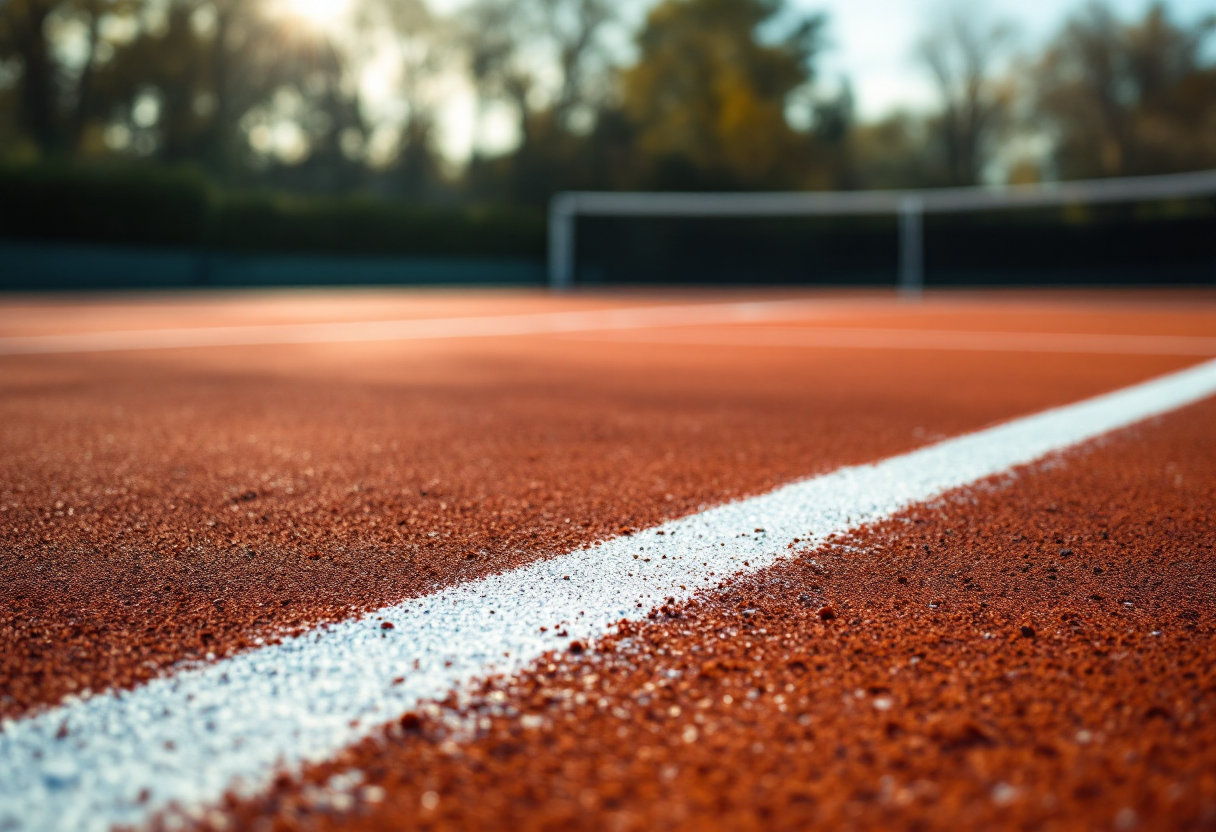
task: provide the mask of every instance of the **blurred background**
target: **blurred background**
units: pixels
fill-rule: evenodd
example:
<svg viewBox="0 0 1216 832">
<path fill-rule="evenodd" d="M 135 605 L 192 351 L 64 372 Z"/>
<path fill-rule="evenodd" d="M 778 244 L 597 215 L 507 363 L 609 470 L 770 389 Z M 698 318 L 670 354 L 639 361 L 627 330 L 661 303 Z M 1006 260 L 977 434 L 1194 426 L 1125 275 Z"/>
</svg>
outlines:
<svg viewBox="0 0 1216 832">
<path fill-rule="evenodd" d="M 840 190 L 978 185 L 1131 176 L 1216 168 L 1216 17 L 1209 2 L 926 2 L 885 0 L 0 0 L 0 289 L 361 283 L 540 284 L 545 281 L 546 205 L 560 190 Z M 930 285 L 1127 283 L 1155 285 L 1216 282 L 1216 204 L 1209 198 L 1149 204 L 928 218 L 926 260 Z M 580 283 L 891 283 L 897 254 L 893 217 L 793 221 L 588 220 L 579 224 Z"/>
</svg>

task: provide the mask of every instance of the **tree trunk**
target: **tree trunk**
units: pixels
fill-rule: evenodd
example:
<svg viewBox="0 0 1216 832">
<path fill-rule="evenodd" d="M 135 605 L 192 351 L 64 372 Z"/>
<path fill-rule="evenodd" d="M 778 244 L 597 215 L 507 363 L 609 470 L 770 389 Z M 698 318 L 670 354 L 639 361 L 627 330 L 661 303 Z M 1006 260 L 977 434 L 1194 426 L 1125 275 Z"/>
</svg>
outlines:
<svg viewBox="0 0 1216 832">
<path fill-rule="evenodd" d="M 18 22 L 16 28 L 17 44 L 23 67 L 19 96 L 21 116 L 26 128 L 39 150 L 45 154 L 57 152 L 62 144 L 57 115 L 56 72 L 45 30 L 45 24 L 54 4 L 43 2 L 31 2 L 24 20 Z"/>
<path fill-rule="evenodd" d="M 99 39 L 101 14 L 97 4 L 92 3 L 89 10 L 90 15 L 86 53 L 80 77 L 78 81 L 76 97 L 71 116 L 67 124 L 67 146 L 74 152 L 81 152 L 86 127 L 93 105 L 93 85 L 94 67 Z"/>
</svg>

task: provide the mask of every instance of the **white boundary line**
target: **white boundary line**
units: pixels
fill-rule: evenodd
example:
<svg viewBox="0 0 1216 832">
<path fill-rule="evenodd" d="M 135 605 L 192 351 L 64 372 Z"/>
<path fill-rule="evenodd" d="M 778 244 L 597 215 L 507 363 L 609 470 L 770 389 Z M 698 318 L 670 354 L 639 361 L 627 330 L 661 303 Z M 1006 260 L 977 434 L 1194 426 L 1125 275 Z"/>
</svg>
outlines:
<svg viewBox="0 0 1216 832">
<path fill-rule="evenodd" d="M 568 333 L 601 330 L 624 330 L 649 327 L 741 323 L 799 319 L 845 314 L 893 304 L 889 298 L 871 300 L 854 298 L 764 301 L 670 305 L 582 311 L 424 319 L 275 324 L 78 333 L 0 337 L 0 355 L 21 355 L 153 350 L 202 347 L 402 341 Z"/>
<path fill-rule="evenodd" d="M 909 349 L 955 351 L 1022 352 L 1141 355 L 1216 356 L 1216 337 L 1155 335 L 1123 335 L 1080 333 L 1054 333 L 863 328 L 814 328 L 771 327 L 760 329 L 723 329 L 670 332 L 657 331 L 567 336 L 573 339 L 633 343 L 903 350 Z"/>
<path fill-rule="evenodd" d="M 548 650 L 565 646 L 552 627 L 562 623 L 570 638 L 595 639 L 623 618 L 639 618 L 667 597 L 682 601 L 735 573 L 760 570 L 789 555 L 795 537 L 805 548 L 959 488 L 1216 393 L 1216 361 L 1072 405 L 1039 413 L 873 464 L 846 468 L 625 537 L 389 607 L 364 619 L 317 629 L 303 636 L 159 679 L 136 689 L 78 700 L 0 726 L 0 830 L 103 830 L 115 825 L 139 825 L 174 804 L 188 811 L 212 804 L 231 787 L 248 794 L 266 787 L 276 770 L 324 760 L 404 712 L 489 672 L 516 672 Z"/>
</svg>

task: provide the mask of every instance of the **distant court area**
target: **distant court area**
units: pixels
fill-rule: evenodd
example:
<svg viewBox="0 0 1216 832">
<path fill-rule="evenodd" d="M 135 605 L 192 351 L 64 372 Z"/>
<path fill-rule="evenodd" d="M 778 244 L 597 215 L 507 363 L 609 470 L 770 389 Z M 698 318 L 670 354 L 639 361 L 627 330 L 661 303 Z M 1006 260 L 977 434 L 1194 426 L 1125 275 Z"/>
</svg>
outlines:
<svg viewBox="0 0 1216 832">
<path fill-rule="evenodd" d="M 930 291 L 914 301 L 888 291 L 575 292 L 365 289 L 5 297 L 0 316 L 0 829 L 426 829 L 450 828 L 737 829 L 1205 829 L 1216 823 L 1216 288 L 1182 290 Z"/>
</svg>

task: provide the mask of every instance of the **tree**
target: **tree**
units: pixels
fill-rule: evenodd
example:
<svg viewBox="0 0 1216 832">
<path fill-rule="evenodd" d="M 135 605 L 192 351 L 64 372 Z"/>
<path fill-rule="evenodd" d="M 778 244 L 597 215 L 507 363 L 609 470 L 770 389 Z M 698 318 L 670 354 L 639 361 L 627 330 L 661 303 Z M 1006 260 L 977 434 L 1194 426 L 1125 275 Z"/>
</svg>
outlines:
<svg viewBox="0 0 1216 832">
<path fill-rule="evenodd" d="M 47 21 L 58 4 L 55 0 L 10 0 L 0 11 L 0 48 L 5 56 L 14 55 L 19 65 L 18 95 L 18 122 L 28 133 L 36 146 L 45 152 L 53 149 L 59 144 L 60 134 L 57 109 L 56 69 L 47 30 Z"/>
<path fill-rule="evenodd" d="M 602 33 L 617 20 L 616 6 L 609 0 L 537 0 L 548 38 L 551 42 L 559 77 L 556 95 L 552 106 L 553 120 L 561 130 L 576 131 L 580 108 L 585 108 L 581 115 L 588 116 L 600 107 L 607 92 L 606 77 L 612 65 L 603 49 Z"/>
<path fill-rule="evenodd" d="M 465 11 L 463 34 L 468 60 L 468 69 L 479 99 L 479 114 L 491 101 L 506 101 L 516 112 L 520 148 L 525 152 L 535 138 L 536 128 L 553 128 L 565 132 L 588 132 L 606 95 L 612 66 L 604 47 L 604 34 L 619 21 L 615 5 L 609 0 L 477 0 Z"/>
<path fill-rule="evenodd" d="M 1153 5 L 1139 22 L 1125 25 L 1105 4 L 1092 3 L 1066 23 L 1038 65 L 1034 78 L 1036 106 L 1055 142 L 1054 160 L 1058 174 L 1065 178 L 1134 175 L 1216 167 L 1216 63 L 1204 61 L 1205 47 L 1216 26 L 1213 17 L 1187 29 L 1172 21 L 1164 4 Z"/>
<path fill-rule="evenodd" d="M 480 144 L 485 109 L 494 101 L 506 101 L 515 109 L 520 143 L 526 145 L 529 135 L 529 97 L 535 82 L 535 72 L 525 63 L 529 28 L 524 24 L 520 0 L 474 0 L 461 19 L 461 36 L 467 56 L 469 74 L 477 96 L 477 112 L 474 129 L 473 161 L 481 155 Z"/>
<path fill-rule="evenodd" d="M 1013 31 L 1008 23 L 990 21 L 983 16 L 979 6 L 956 4 L 945 8 L 933 30 L 922 38 L 916 49 L 916 55 L 927 69 L 937 90 L 941 108 L 935 119 L 934 131 L 949 185 L 976 185 L 997 144 L 998 136 L 1011 102 L 1011 92 L 999 75 L 1000 64 L 1011 44 Z"/>
<path fill-rule="evenodd" d="M 135 9 L 134 0 L 9 0 L 0 6 L 0 57 L 15 64 L 17 124 L 42 154 L 67 155 L 78 150 L 94 105 L 94 78 L 103 41 L 102 24 L 106 18 L 129 17 Z M 55 30 L 61 32 L 74 29 L 80 34 L 78 47 L 69 56 L 56 42 Z"/>
<path fill-rule="evenodd" d="M 357 96 L 344 57 L 325 32 L 272 11 L 269 4 L 254 0 L 166 0 L 161 18 L 144 19 L 133 37 L 113 49 L 113 55 L 96 73 L 97 119 L 131 138 L 127 145 L 138 154 L 169 163 L 196 162 L 224 179 L 248 172 L 251 161 L 265 168 L 296 167 L 298 181 L 313 189 L 352 182 L 342 139 L 345 133 L 364 129 Z M 287 124 L 299 141 L 289 154 L 266 139 Z"/>
<path fill-rule="evenodd" d="M 637 64 L 625 72 L 623 82 L 624 109 L 637 128 L 637 149 L 652 161 L 651 183 L 658 186 L 731 188 L 799 188 L 812 184 L 811 139 L 792 130 L 785 113 L 792 96 L 814 80 L 814 62 L 821 49 L 825 18 L 821 15 L 794 17 L 781 0 L 665 0 L 651 11 L 637 40 L 640 54 Z M 767 37 L 782 21 L 792 21 L 776 37 Z"/>
<path fill-rule="evenodd" d="M 461 18 L 469 75 L 478 94 L 478 137 L 483 113 L 494 103 L 507 105 L 513 112 L 517 128 L 517 147 L 503 158 L 487 160 L 477 144 L 467 172 L 468 185 L 475 196 L 541 205 L 554 190 L 582 181 L 574 171 L 581 166 L 588 137 L 594 133 L 610 96 L 614 69 L 606 44 L 608 34 L 619 21 L 615 5 L 607 0 L 475 0 Z"/>
<path fill-rule="evenodd" d="M 432 196 L 441 180 L 441 160 L 435 145 L 436 112 L 443 100 L 445 75 L 453 68 L 454 34 L 447 20 L 434 14 L 423 0 L 359 0 L 354 7 L 354 30 L 343 49 L 350 58 L 354 75 L 364 75 L 370 67 L 382 84 L 391 85 L 394 95 L 380 104 L 388 111 L 374 114 L 376 145 L 362 154 L 363 162 L 374 169 L 389 191 L 415 200 Z"/>
<path fill-rule="evenodd" d="M 897 111 L 874 122 L 859 125 L 852 130 L 849 137 L 850 162 L 861 187 L 884 189 L 916 188 L 945 181 L 946 177 L 941 167 L 940 160 L 927 151 L 932 131 L 937 125 L 921 115 Z"/>
</svg>

